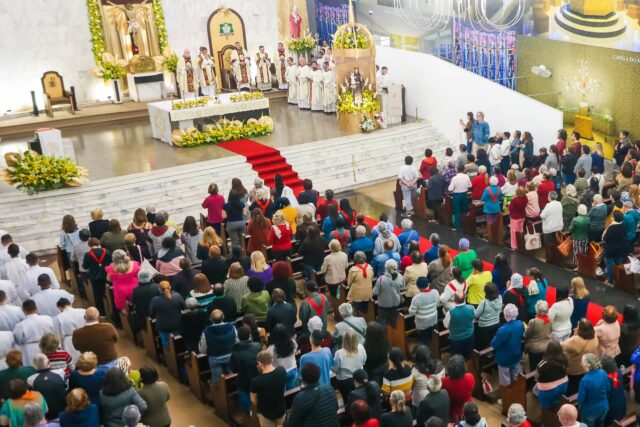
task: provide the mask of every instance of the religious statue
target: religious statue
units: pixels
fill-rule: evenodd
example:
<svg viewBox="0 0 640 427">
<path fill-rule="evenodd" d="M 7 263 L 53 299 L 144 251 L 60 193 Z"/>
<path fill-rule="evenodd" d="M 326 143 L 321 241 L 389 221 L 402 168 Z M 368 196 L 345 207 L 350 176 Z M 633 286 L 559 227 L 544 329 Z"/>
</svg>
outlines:
<svg viewBox="0 0 640 427">
<path fill-rule="evenodd" d="M 241 52 L 238 56 L 238 60 L 233 62 L 233 67 L 234 75 L 236 83 L 238 90 L 247 89 L 245 90 L 250 90 L 251 84 L 251 77 L 250 64 L 246 58 Z"/>
<path fill-rule="evenodd" d="M 197 75 L 197 71 L 192 62 L 191 54 L 189 49 L 185 49 L 183 55 L 179 58 L 176 71 L 177 77 L 177 83 L 181 92 L 181 95 L 184 100 L 187 94 L 191 94 L 196 95 L 198 91 L 199 85 Z"/>
<path fill-rule="evenodd" d="M 197 63 L 199 72 L 198 75 L 202 94 L 206 96 L 215 96 L 217 91 L 216 88 L 217 86 L 215 72 L 215 65 L 211 56 L 206 47 L 200 47 L 200 51 Z"/>
<path fill-rule="evenodd" d="M 300 38 L 301 32 L 302 17 L 298 13 L 297 6 L 293 6 L 292 11 L 289 18 L 290 26 L 290 35 L 292 39 L 296 39 Z"/>
<path fill-rule="evenodd" d="M 258 71 L 256 78 L 256 85 L 259 90 L 264 91 L 269 91 L 272 89 L 271 78 L 271 70 L 270 72 L 271 63 L 270 59 L 268 55 L 265 51 L 264 46 L 260 46 L 259 51 L 256 55 L 256 66 L 258 67 L 257 71 Z"/>
<path fill-rule="evenodd" d="M 352 91 L 354 99 L 354 105 L 358 106 L 362 105 L 363 100 L 362 91 L 362 80 L 360 72 L 358 67 L 355 67 L 353 71 L 350 76 L 349 81 L 350 87 Z"/>
<path fill-rule="evenodd" d="M 149 0 L 144 0 L 139 4 L 134 5 L 130 3 L 123 5 L 118 5 L 110 1 L 106 2 L 113 7 L 116 27 L 118 31 L 129 35 L 131 44 L 131 53 L 134 55 L 138 54 L 147 56 L 151 56 L 150 47 L 147 38 L 144 33 L 147 25 L 151 18 L 147 16 L 147 9 L 145 5 Z M 123 49 L 123 51 L 128 51 L 128 49 Z"/>
</svg>

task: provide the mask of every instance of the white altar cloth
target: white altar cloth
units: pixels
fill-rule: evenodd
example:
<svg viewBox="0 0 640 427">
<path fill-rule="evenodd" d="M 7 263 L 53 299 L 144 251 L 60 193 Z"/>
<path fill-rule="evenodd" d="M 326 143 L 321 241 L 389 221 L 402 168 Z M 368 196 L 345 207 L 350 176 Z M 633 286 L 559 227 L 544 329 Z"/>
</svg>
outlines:
<svg viewBox="0 0 640 427">
<path fill-rule="evenodd" d="M 221 102 L 217 104 L 212 101 L 206 105 L 201 107 L 188 108 L 179 110 L 172 110 L 172 101 L 163 101 L 147 104 L 153 137 L 172 145 L 171 136 L 173 129 L 180 129 L 185 130 L 190 127 L 194 126 L 194 119 L 201 119 L 209 117 L 218 117 L 231 116 L 234 114 L 258 110 L 269 110 L 269 99 L 265 97 L 261 99 L 236 102 L 230 100 L 231 93 L 218 95 Z"/>
</svg>

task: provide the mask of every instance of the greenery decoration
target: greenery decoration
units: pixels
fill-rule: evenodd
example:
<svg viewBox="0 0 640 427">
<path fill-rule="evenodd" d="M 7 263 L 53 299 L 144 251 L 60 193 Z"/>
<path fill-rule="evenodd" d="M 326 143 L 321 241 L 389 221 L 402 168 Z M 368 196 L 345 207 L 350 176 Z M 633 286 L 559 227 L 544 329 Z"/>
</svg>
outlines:
<svg viewBox="0 0 640 427">
<path fill-rule="evenodd" d="M 368 89 L 363 89 L 362 94 L 362 102 L 359 106 L 355 104 L 353 93 L 349 90 L 346 91 L 340 94 L 337 101 L 338 113 L 352 113 L 350 114 L 365 113 L 369 114 L 380 112 L 380 107 L 379 102 L 374 94 Z"/>
<path fill-rule="evenodd" d="M 264 94 L 263 93 L 259 91 L 254 91 L 256 92 L 246 92 L 239 94 L 232 94 L 229 98 L 231 102 L 237 102 L 255 100 L 259 100 L 264 98 Z"/>
<path fill-rule="evenodd" d="M 178 59 L 177 54 L 173 53 L 163 59 L 162 65 L 165 70 L 172 73 L 176 73 L 177 69 Z"/>
<path fill-rule="evenodd" d="M 162 6 L 160 0 L 152 0 L 152 8 L 154 16 L 154 21 L 156 28 L 156 34 L 157 34 L 160 51 L 163 51 L 168 44 L 168 37 Z"/>
<path fill-rule="evenodd" d="M 367 39 L 365 35 L 360 29 L 356 27 L 351 27 L 353 28 L 348 28 L 338 33 L 333 36 L 333 48 L 352 49 L 364 49 L 368 47 L 368 43 Z"/>
<path fill-rule="evenodd" d="M 173 144 L 180 147 L 193 147 L 203 145 L 214 145 L 223 142 L 236 140 L 244 138 L 252 138 L 269 135 L 273 132 L 274 122 L 269 116 L 264 116 L 259 119 L 249 119 L 244 123 L 238 120 L 232 121 L 225 119 L 220 120 L 214 125 L 206 125 L 204 131 L 199 131 L 194 128 L 187 129 L 187 131 L 179 130 L 175 130 L 172 135 Z"/>
<path fill-rule="evenodd" d="M 0 172 L 0 177 L 7 183 L 30 194 L 38 192 L 57 189 L 65 186 L 76 187 L 87 182 L 88 170 L 73 163 L 72 159 L 40 155 L 33 151 L 28 151 L 23 154 L 17 153 L 8 153 L 4 156 L 8 167 Z"/>
<path fill-rule="evenodd" d="M 370 117 L 364 116 L 360 122 L 360 129 L 365 133 L 369 133 L 375 130 L 375 125 L 373 121 Z"/>
<path fill-rule="evenodd" d="M 105 44 L 102 29 L 102 27 L 100 7 L 101 9 L 100 0 L 87 0 L 87 5 L 92 49 L 96 65 L 101 66 L 102 60 L 102 56 L 105 52 Z"/>
<path fill-rule="evenodd" d="M 117 63 L 113 62 L 109 62 L 103 61 L 101 66 L 102 72 L 102 77 L 104 81 L 116 80 L 120 79 L 126 76 L 126 72 L 124 67 Z"/>
<path fill-rule="evenodd" d="M 613 118 L 611 115 L 600 112 L 594 111 L 589 111 L 589 116 L 596 119 L 608 122 L 613 122 Z M 563 112 L 577 114 L 579 113 L 580 109 L 579 107 L 557 107 L 557 109 Z"/>
<path fill-rule="evenodd" d="M 211 98 L 204 96 L 206 97 L 201 97 L 195 100 L 179 101 L 174 102 L 172 105 L 172 110 L 179 110 L 193 108 L 200 107 L 204 106 L 210 102 Z"/>
<path fill-rule="evenodd" d="M 287 47 L 289 50 L 298 54 L 310 52 L 316 45 L 316 40 L 307 32 L 300 37 L 300 38 L 288 40 Z"/>
</svg>

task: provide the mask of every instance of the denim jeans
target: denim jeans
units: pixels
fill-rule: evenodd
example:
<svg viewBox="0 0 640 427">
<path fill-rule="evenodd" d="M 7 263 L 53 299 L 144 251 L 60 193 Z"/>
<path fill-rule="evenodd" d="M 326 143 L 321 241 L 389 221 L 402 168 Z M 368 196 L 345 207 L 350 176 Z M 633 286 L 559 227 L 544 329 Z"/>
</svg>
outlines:
<svg viewBox="0 0 640 427">
<path fill-rule="evenodd" d="M 220 376 L 229 371 L 229 364 L 231 353 L 226 355 L 218 356 L 217 357 L 211 356 L 208 357 L 209 365 L 211 370 L 211 374 L 212 384 L 217 384 L 219 380 Z"/>
<path fill-rule="evenodd" d="M 316 269 L 314 266 L 307 264 L 303 264 L 303 268 L 304 274 L 306 280 L 313 280 Z"/>
<path fill-rule="evenodd" d="M 615 266 L 624 263 L 624 257 L 616 257 L 608 258 L 610 257 L 605 257 L 606 272 L 609 283 L 613 283 L 614 282 L 615 274 Z"/>
<path fill-rule="evenodd" d="M 508 171 L 510 168 L 510 157 L 508 156 L 503 156 L 501 162 L 500 161 L 500 166 L 502 174 L 506 175 Z"/>
<path fill-rule="evenodd" d="M 170 333 L 166 332 L 158 332 L 160 340 L 161 343 L 163 348 L 169 348 L 170 344 Z"/>
<path fill-rule="evenodd" d="M 574 183 L 576 179 L 576 174 L 572 172 L 565 172 L 567 173 L 563 173 L 563 180 L 565 184 L 574 184 Z"/>
<path fill-rule="evenodd" d="M 461 228 L 461 215 L 468 212 L 468 193 L 453 193 L 453 200 L 452 198 L 453 206 L 453 224 L 454 228 Z"/>
<path fill-rule="evenodd" d="M 232 247 L 241 247 L 240 240 L 242 235 L 245 231 L 245 224 L 244 220 L 240 221 L 235 221 L 227 222 L 226 229 L 229 236 L 231 240 Z"/>
<path fill-rule="evenodd" d="M 581 421 L 589 427 L 604 427 L 604 421 L 606 416 L 606 412 L 605 412 L 598 415 L 590 416 L 584 416 L 584 414 L 581 418 Z"/>
<path fill-rule="evenodd" d="M 286 382 L 285 391 L 288 390 L 292 389 L 300 385 L 300 380 L 299 371 L 297 367 L 286 372 Z"/>
<path fill-rule="evenodd" d="M 238 401 L 242 410 L 246 413 L 250 413 L 251 408 L 251 404 L 249 392 L 244 390 L 238 390 Z"/>
</svg>

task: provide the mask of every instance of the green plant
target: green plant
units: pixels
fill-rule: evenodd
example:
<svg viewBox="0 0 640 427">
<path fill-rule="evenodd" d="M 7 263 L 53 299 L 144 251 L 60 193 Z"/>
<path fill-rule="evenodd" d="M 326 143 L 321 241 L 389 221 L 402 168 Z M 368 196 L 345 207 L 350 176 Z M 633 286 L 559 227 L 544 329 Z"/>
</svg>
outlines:
<svg viewBox="0 0 640 427">
<path fill-rule="evenodd" d="M 368 42 L 366 37 L 361 30 L 356 27 L 352 31 L 348 28 L 339 33 L 336 33 L 333 37 L 333 44 L 334 48 L 353 49 L 363 49 L 368 47 Z"/>
<path fill-rule="evenodd" d="M 303 36 L 297 39 L 292 39 L 288 42 L 287 46 L 289 50 L 298 53 L 305 53 L 310 51 L 314 48 L 316 44 L 316 40 L 308 34 L 304 34 Z"/>
<path fill-rule="evenodd" d="M 105 44 L 102 29 L 101 15 L 100 8 L 101 8 L 99 0 L 88 0 L 86 1 L 88 11 L 90 32 L 91 37 L 90 39 L 92 47 L 92 51 L 94 56 L 94 61 L 96 65 L 101 66 L 102 64 L 102 56 L 105 51 Z"/>
<path fill-rule="evenodd" d="M 116 63 L 108 62 L 102 62 L 101 66 L 102 72 L 102 77 L 104 81 L 116 80 L 120 79 L 126 76 L 126 71 L 124 67 Z"/>
<path fill-rule="evenodd" d="M 348 113 L 352 114 L 363 113 L 378 113 L 380 110 L 379 102 L 372 92 L 365 88 L 362 93 L 362 102 L 359 106 L 355 104 L 354 96 L 350 89 L 340 94 L 337 101 L 338 113 Z"/>
<path fill-rule="evenodd" d="M 165 57 L 162 63 L 163 68 L 168 71 L 174 74 L 177 70 L 178 58 L 176 54 L 172 54 L 171 56 L 167 57 Z"/>
<path fill-rule="evenodd" d="M 370 117 L 363 117 L 361 121 L 360 122 L 360 129 L 365 133 L 369 133 L 375 130 L 375 125 L 373 121 Z"/>
<path fill-rule="evenodd" d="M 28 151 L 23 154 L 17 153 L 6 153 L 5 158 L 8 167 L 1 172 L 0 177 L 7 183 L 30 194 L 38 192 L 56 189 L 66 186 L 79 186 L 87 181 L 88 170 L 73 163 L 72 159 L 66 158 L 59 158 L 41 155 L 33 151 Z"/>
<path fill-rule="evenodd" d="M 154 16 L 154 21 L 156 28 L 156 33 L 158 38 L 158 42 L 161 53 L 168 44 L 168 37 L 162 6 L 160 0 L 152 0 L 152 8 Z"/>
<path fill-rule="evenodd" d="M 193 147 L 203 145 L 214 145 L 223 142 L 236 140 L 244 138 L 252 138 L 269 135 L 273 130 L 273 120 L 267 116 L 263 116 L 259 120 L 251 119 L 244 123 L 237 121 L 220 120 L 217 124 L 207 126 L 204 131 L 193 130 L 189 132 L 179 131 L 174 131 L 173 140 L 174 145 L 181 147 Z"/>
</svg>

